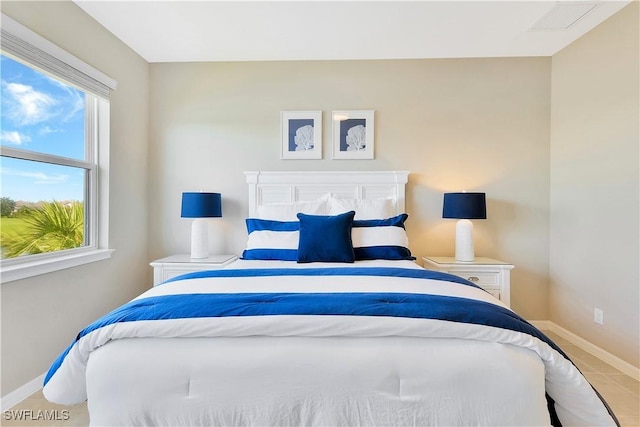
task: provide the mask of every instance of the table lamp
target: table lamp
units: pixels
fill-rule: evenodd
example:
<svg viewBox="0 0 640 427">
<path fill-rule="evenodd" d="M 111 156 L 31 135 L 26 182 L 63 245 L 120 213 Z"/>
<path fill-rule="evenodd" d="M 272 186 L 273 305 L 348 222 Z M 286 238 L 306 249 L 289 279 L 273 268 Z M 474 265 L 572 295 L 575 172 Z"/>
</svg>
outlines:
<svg viewBox="0 0 640 427">
<path fill-rule="evenodd" d="M 450 218 L 459 219 L 456 225 L 455 261 L 470 262 L 474 261 L 473 226 L 471 219 L 486 219 L 486 206 L 485 193 L 461 192 L 456 193 L 444 193 L 443 218 Z"/>
<path fill-rule="evenodd" d="M 181 218 L 193 218 L 191 238 L 191 258 L 196 259 L 207 258 L 209 249 L 208 240 L 208 223 L 206 218 L 217 217 L 222 217 L 221 198 L 221 193 L 190 192 L 182 192 L 182 199 Z"/>
</svg>

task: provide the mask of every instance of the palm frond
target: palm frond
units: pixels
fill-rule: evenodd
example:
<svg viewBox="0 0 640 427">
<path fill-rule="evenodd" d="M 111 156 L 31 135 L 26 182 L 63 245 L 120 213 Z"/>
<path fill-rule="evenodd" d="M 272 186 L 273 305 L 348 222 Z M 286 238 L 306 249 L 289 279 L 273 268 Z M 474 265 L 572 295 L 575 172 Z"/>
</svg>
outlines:
<svg viewBox="0 0 640 427">
<path fill-rule="evenodd" d="M 25 230 L 20 234 L 2 234 L 3 257 L 8 258 L 24 255 L 43 253 L 79 247 L 84 244 L 84 205 L 78 201 L 66 204 L 54 201 L 49 203 L 45 203 L 36 208 L 30 208 L 24 215 L 24 220 L 26 224 Z"/>
</svg>

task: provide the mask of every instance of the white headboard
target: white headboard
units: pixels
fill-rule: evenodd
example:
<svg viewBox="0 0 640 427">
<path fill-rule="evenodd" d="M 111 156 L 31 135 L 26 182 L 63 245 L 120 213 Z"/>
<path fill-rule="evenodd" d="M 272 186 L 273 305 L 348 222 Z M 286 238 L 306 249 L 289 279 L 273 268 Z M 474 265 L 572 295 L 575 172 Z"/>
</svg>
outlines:
<svg viewBox="0 0 640 427">
<path fill-rule="evenodd" d="M 395 201 L 395 208 L 396 214 L 405 213 L 405 186 L 408 180 L 409 171 L 245 171 L 249 194 L 249 217 L 256 216 L 258 206 L 276 203 L 285 203 L 314 200 L 327 193 L 332 193 L 342 198 L 365 199 L 383 198 L 392 197 Z"/>
</svg>

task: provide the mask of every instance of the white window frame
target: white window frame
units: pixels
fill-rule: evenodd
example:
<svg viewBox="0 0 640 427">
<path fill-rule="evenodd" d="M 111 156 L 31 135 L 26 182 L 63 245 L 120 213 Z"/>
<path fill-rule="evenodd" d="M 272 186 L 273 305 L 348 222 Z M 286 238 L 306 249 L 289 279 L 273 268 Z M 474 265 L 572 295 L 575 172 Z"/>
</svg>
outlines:
<svg viewBox="0 0 640 427">
<path fill-rule="evenodd" d="M 85 220 L 89 223 L 88 231 L 85 235 L 86 244 L 78 248 L 6 259 L 0 261 L 0 282 L 4 283 L 52 272 L 110 258 L 113 249 L 108 249 L 109 175 L 109 138 L 110 116 L 108 96 L 110 90 L 114 90 L 117 84 L 114 80 L 8 17 L 2 13 L 2 54 L 19 58 L 31 67 L 48 73 L 63 80 L 73 83 L 86 93 L 87 100 L 85 114 L 85 160 L 76 160 L 48 154 L 0 146 L 0 152 L 2 156 L 82 168 L 88 171 L 85 199 Z M 5 42 L 10 40 L 12 48 L 6 48 Z"/>
</svg>

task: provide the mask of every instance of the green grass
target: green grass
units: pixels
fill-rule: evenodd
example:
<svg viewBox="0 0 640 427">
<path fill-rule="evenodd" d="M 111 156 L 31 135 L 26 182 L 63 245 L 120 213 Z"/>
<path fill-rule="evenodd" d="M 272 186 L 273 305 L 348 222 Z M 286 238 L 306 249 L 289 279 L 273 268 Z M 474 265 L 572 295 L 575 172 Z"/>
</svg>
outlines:
<svg viewBox="0 0 640 427">
<path fill-rule="evenodd" d="M 27 226 L 24 220 L 20 218 L 10 218 L 2 217 L 0 220 L 0 232 L 3 234 L 7 233 L 10 234 L 19 234 L 25 231 Z"/>
<path fill-rule="evenodd" d="M 23 233 L 28 227 L 25 221 L 21 218 L 14 218 L 0 217 L 0 258 L 4 259 L 5 257 L 3 246 L 5 246 L 3 237 L 6 235 L 14 235 Z"/>
</svg>

